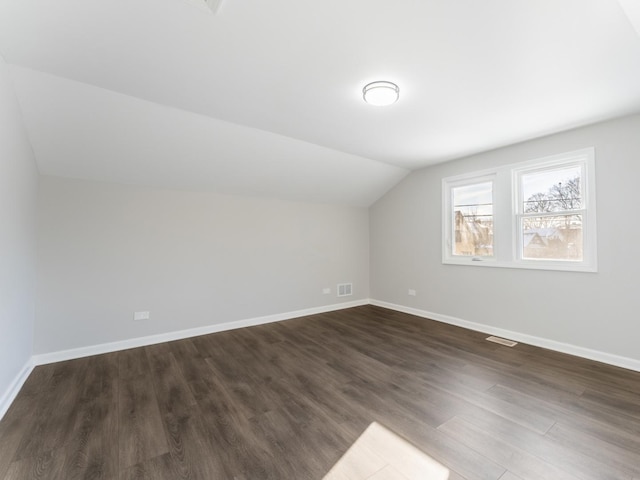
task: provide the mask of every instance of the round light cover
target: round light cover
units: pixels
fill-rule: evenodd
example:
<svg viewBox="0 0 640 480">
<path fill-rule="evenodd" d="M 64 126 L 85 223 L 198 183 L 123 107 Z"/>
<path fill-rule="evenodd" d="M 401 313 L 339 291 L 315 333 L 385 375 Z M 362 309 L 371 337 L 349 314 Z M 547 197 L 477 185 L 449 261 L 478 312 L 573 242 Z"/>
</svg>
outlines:
<svg viewBox="0 0 640 480">
<path fill-rule="evenodd" d="M 363 89 L 363 97 L 366 103 L 376 106 L 386 106 L 395 103 L 399 98 L 399 87 L 393 83 L 386 81 L 377 81 L 367 84 Z"/>
</svg>

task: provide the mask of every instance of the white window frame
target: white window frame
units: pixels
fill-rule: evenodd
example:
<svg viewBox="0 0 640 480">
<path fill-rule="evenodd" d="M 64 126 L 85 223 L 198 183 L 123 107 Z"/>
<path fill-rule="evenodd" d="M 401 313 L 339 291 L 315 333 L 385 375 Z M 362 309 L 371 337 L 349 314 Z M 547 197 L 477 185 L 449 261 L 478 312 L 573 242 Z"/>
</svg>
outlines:
<svg viewBox="0 0 640 480">
<path fill-rule="evenodd" d="M 446 200 L 442 203 L 450 206 L 447 209 L 450 215 L 445 216 L 445 222 L 444 226 L 445 236 L 443 255 L 446 255 L 447 263 L 466 263 L 470 260 L 476 262 L 496 262 L 496 237 L 493 238 L 493 254 L 490 256 L 483 256 L 473 257 L 457 255 L 453 255 L 453 244 L 455 236 L 455 227 L 453 219 L 453 191 L 455 188 L 484 183 L 492 183 L 492 198 L 494 221 L 495 223 L 496 191 L 496 186 L 497 176 L 494 172 L 476 173 L 469 175 L 465 175 L 453 178 L 448 182 L 446 192 Z"/>
<path fill-rule="evenodd" d="M 595 149 L 592 147 L 486 170 L 446 178 L 442 179 L 442 264 L 532 269 L 589 272 L 597 272 L 596 205 L 595 166 Z M 569 166 L 579 166 L 581 170 L 582 205 L 580 210 L 570 212 L 582 215 L 583 259 L 579 261 L 560 259 L 527 259 L 523 258 L 520 222 L 522 218 L 532 215 L 522 212 L 522 203 L 520 198 L 521 180 L 524 175 L 540 171 L 564 168 Z M 493 256 L 475 257 L 471 256 L 453 255 L 452 243 L 455 235 L 453 221 L 453 188 L 488 181 L 493 181 Z M 553 212 L 550 216 L 561 216 L 564 212 Z"/>
</svg>

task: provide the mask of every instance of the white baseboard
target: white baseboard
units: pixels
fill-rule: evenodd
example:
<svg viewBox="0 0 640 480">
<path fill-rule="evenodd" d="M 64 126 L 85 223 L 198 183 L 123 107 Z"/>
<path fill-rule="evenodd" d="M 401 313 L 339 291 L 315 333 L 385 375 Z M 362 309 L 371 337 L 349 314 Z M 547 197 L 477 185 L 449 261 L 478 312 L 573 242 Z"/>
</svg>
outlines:
<svg viewBox="0 0 640 480">
<path fill-rule="evenodd" d="M 454 325 L 481 332 L 556 351 L 601 362 L 631 370 L 640 372 L 640 360 L 616 355 L 544 338 L 521 333 L 465 320 L 459 318 L 377 300 L 371 299 L 370 303 L 373 305 L 449 324 Z"/>
<path fill-rule="evenodd" d="M 81 358 L 94 355 L 107 353 L 182 339 L 224 331 L 259 325 L 327 312 L 370 304 L 369 298 L 354 301 L 277 314 L 194 328 L 113 342 L 42 354 L 34 355 L 32 361 L 34 365 L 40 365 Z"/>
<path fill-rule="evenodd" d="M 26 363 L 5 392 L 0 399 L 0 420 L 3 418 L 33 369 L 35 365 L 31 357 Z"/>
</svg>

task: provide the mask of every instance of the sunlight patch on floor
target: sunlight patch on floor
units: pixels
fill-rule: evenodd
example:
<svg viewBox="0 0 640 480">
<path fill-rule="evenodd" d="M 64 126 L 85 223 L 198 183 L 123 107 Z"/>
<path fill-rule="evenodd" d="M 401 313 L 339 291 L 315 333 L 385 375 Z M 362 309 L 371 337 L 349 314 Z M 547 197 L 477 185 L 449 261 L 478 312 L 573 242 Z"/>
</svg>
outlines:
<svg viewBox="0 0 640 480">
<path fill-rule="evenodd" d="M 445 467 L 408 442 L 378 423 L 373 422 L 325 476 L 322 480 L 448 480 L 450 471 Z"/>
</svg>

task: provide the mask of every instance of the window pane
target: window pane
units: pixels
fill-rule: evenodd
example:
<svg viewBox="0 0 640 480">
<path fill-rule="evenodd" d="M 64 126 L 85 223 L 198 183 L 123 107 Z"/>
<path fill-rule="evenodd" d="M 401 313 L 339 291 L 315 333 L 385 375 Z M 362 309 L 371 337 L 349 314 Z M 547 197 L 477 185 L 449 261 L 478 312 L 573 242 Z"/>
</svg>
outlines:
<svg viewBox="0 0 640 480">
<path fill-rule="evenodd" d="M 452 222 L 454 229 L 453 255 L 480 256 L 493 256 L 493 182 L 488 182 L 481 183 L 452 188 L 454 208 Z"/>
<path fill-rule="evenodd" d="M 580 261 L 583 259 L 583 244 L 582 215 L 564 215 L 562 216 L 528 217 L 522 219 L 522 246 L 523 258 L 530 259 L 546 259 Z"/>
<path fill-rule="evenodd" d="M 526 213 L 539 212 L 553 212 L 582 209 L 581 169 L 579 165 L 522 175 L 522 212 Z"/>
</svg>

